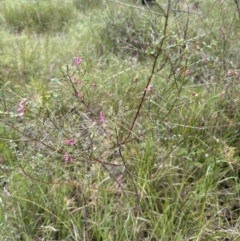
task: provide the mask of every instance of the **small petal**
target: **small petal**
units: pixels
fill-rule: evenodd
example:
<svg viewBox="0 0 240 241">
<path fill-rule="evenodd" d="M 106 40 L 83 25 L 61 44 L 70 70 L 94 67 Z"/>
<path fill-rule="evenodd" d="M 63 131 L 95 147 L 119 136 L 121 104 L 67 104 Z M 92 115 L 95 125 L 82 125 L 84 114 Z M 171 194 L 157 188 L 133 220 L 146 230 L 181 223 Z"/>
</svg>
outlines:
<svg viewBox="0 0 240 241">
<path fill-rule="evenodd" d="M 26 112 L 21 112 L 17 115 L 20 117 L 22 117 L 25 113 Z"/>
<path fill-rule="evenodd" d="M 187 75 L 191 74 L 191 71 L 190 70 L 186 70 L 185 73 Z"/>
<path fill-rule="evenodd" d="M 69 146 L 73 146 L 75 144 L 75 140 L 73 139 L 67 139 L 65 142 L 65 144 Z"/>
<path fill-rule="evenodd" d="M 75 77 L 73 77 L 72 82 L 75 83 L 77 82 L 77 78 Z"/>
<path fill-rule="evenodd" d="M 101 111 L 100 114 L 100 120 L 103 124 L 105 121 L 105 116 L 104 112 Z"/>
<path fill-rule="evenodd" d="M 75 65 L 77 66 L 82 62 L 82 58 L 78 57 L 76 57 L 75 60 Z"/>
<path fill-rule="evenodd" d="M 25 113 L 25 102 L 23 101 L 21 101 L 17 110 L 18 114 L 18 116 L 23 116 Z"/>
<path fill-rule="evenodd" d="M 64 155 L 64 161 L 67 162 L 73 161 L 73 159 L 69 154 L 67 151 Z"/>
<path fill-rule="evenodd" d="M 24 108 L 26 103 L 23 99 L 19 104 L 19 108 L 20 107 Z"/>
<path fill-rule="evenodd" d="M 153 85 L 148 85 L 146 89 L 145 87 L 146 92 L 149 92 L 151 90 L 152 86 Z"/>
<path fill-rule="evenodd" d="M 24 112 L 25 110 L 25 108 L 24 107 L 20 107 L 16 110 L 19 112 Z"/>
</svg>

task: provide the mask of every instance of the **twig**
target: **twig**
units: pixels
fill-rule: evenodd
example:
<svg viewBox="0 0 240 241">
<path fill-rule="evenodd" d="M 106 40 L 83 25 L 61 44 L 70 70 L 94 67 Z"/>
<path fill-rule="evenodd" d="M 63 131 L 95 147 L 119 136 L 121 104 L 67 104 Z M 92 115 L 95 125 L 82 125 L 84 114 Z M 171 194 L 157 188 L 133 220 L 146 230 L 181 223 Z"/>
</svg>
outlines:
<svg viewBox="0 0 240 241">
<path fill-rule="evenodd" d="M 234 1 L 236 5 L 237 10 L 238 12 L 239 18 L 240 20 L 240 11 L 239 0 L 234 0 Z"/>
<path fill-rule="evenodd" d="M 129 139 L 131 135 L 137 119 L 140 113 L 140 111 L 142 108 L 143 103 L 145 99 L 147 93 L 147 89 L 151 82 L 155 72 L 157 64 L 157 61 L 159 57 L 162 52 L 163 45 L 166 38 L 166 34 L 168 25 L 169 15 L 171 3 L 168 0 L 168 6 L 167 11 L 165 15 L 165 20 L 163 34 L 163 38 L 162 38 L 158 48 L 157 49 L 152 67 L 151 73 L 147 81 L 147 83 L 144 91 L 140 102 L 133 120 L 131 126 L 130 126 L 128 134 L 123 142 L 118 145 L 122 145 L 125 144 L 128 139 Z M 162 66 L 162 69 L 165 64 L 165 62 Z"/>
</svg>

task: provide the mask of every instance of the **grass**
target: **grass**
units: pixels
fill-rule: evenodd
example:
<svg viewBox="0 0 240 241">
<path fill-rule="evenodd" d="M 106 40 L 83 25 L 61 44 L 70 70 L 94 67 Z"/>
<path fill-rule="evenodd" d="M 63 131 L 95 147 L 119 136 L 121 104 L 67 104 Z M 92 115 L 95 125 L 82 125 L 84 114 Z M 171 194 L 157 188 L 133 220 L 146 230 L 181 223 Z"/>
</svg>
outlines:
<svg viewBox="0 0 240 241">
<path fill-rule="evenodd" d="M 180 241 L 184 240 L 205 241 L 209 240 L 240 241 L 239 218 L 239 75 L 239 18 L 235 2 L 205 1 L 195 5 L 190 1 L 170 1 L 141 8 L 141 4 L 126 0 L 120 3 L 105 1 L 53 1 L 15 1 L 1 0 L 0 5 L 1 26 L 0 33 L 0 95 L 1 101 L 0 114 L 0 181 L 2 190 L 0 194 L 0 240 L 83 240 L 92 241 L 117 240 Z M 19 118 L 17 109 L 21 107 L 20 100 L 24 108 L 24 115 Z M 74 65 L 74 57 L 82 57 L 82 63 Z M 66 140 L 71 140 L 73 145 L 67 144 Z"/>
</svg>

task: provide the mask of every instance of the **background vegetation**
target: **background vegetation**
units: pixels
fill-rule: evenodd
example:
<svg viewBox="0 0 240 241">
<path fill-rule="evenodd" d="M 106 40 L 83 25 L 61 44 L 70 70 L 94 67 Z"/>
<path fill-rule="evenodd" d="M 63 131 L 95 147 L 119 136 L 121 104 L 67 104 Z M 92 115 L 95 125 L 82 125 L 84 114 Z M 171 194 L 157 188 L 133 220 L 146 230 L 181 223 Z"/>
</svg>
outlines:
<svg viewBox="0 0 240 241">
<path fill-rule="evenodd" d="M 0 0 L 0 187 L 0 239 L 5 241 L 16 240 L 70 240 L 103 241 L 107 240 L 170 241 L 190 240 L 199 241 L 216 240 L 227 241 L 240 240 L 240 154 L 239 149 L 240 139 L 240 83 L 240 40 L 240 14 L 239 1 L 209 0 L 202 1 L 180 0 L 170 0 L 160 1 L 143 7 L 140 1 L 130 0 L 119 1 L 109 0 Z"/>
</svg>

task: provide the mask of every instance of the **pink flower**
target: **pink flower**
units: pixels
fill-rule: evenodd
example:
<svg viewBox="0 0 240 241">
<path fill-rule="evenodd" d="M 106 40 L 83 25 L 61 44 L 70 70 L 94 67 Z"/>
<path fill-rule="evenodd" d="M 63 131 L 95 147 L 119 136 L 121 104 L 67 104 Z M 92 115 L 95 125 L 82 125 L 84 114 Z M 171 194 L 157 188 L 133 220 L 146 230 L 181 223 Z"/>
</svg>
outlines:
<svg viewBox="0 0 240 241">
<path fill-rule="evenodd" d="M 100 114 L 100 120 L 103 124 L 105 121 L 105 116 L 104 112 L 101 111 Z"/>
<path fill-rule="evenodd" d="M 73 159 L 69 154 L 67 151 L 64 155 L 64 161 L 67 162 L 73 161 Z"/>
<path fill-rule="evenodd" d="M 75 60 L 75 65 L 77 66 L 82 62 L 82 58 L 78 57 L 76 57 Z"/>
<path fill-rule="evenodd" d="M 17 109 L 18 113 L 18 114 L 20 117 L 24 115 L 25 113 L 25 109 L 23 108 L 19 108 Z"/>
<path fill-rule="evenodd" d="M 19 103 L 19 107 L 20 107 L 24 108 L 26 103 L 25 100 L 23 100 Z"/>
<path fill-rule="evenodd" d="M 152 86 L 153 85 L 149 85 L 145 88 L 146 92 L 149 92 L 151 90 Z"/>
<path fill-rule="evenodd" d="M 73 146 L 75 144 L 75 140 L 73 139 L 67 139 L 65 142 L 65 144 L 69 146 Z"/>
<path fill-rule="evenodd" d="M 187 75 L 191 74 L 191 71 L 187 69 L 185 72 L 186 76 Z"/>
<path fill-rule="evenodd" d="M 19 106 L 17 110 L 18 114 L 20 117 L 24 115 L 26 110 L 25 105 L 26 107 L 26 101 L 22 100 L 19 104 Z"/>
<path fill-rule="evenodd" d="M 75 77 L 73 77 L 72 82 L 75 83 L 77 82 L 77 78 Z"/>
</svg>

